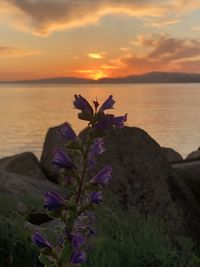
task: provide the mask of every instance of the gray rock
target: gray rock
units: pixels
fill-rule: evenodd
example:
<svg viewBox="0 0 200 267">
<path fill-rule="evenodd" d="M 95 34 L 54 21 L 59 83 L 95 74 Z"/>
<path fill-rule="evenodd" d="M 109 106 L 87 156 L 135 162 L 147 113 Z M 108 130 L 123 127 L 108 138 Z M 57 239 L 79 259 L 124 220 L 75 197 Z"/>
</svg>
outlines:
<svg viewBox="0 0 200 267">
<path fill-rule="evenodd" d="M 168 178 L 168 174 L 171 170 L 170 164 L 164 155 L 160 146 L 144 131 L 138 128 L 131 127 L 125 127 L 125 128 L 112 130 L 105 139 L 105 143 L 106 151 L 100 159 L 100 165 L 102 166 L 106 164 L 113 166 L 113 178 L 109 186 L 109 191 L 113 192 L 118 198 L 121 204 L 127 209 L 131 209 L 136 207 L 139 212 L 149 214 L 155 213 L 164 215 L 167 214 L 172 202 L 167 182 Z"/>
<path fill-rule="evenodd" d="M 126 127 L 122 129 L 115 129 L 110 132 L 105 139 L 105 143 L 106 151 L 98 159 L 98 164 L 94 174 L 105 165 L 111 165 L 113 168 L 113 178 L 106 190 L 107 200 L 109 204 L 132 213 L 141 214 L 147 216 L 156 215 L 160 216 L 167 222 L 167 226 L 172 232 L 183 233 L 186 231 L 195 233 L 200 230 L 200 216 L 199 212 L 200 208 L 198 200 L 193 189 L 187 184 L 185 179 L 186 175 L 184 170 L 176 169 L 172 168 L 170 163 L 162 149 L 146 132 L 138 128 L 132 127 Z M 55 148 L 61 148 L 64 144 L 64 140 L 58 137 L 57 133 L 58 126 L 49 130 L 46 138 L 42 157 L 43 167 L 50 178 L 58 176 L 56 172 L 52 172 L 51 165 L 52 155 L 48 154 Z M 87 132 L 85 129 L 79 136 L 84 139 Z M 191 223 L 194 227 L 190 227 Z"/>
<path fill-rule="evenodd" d="M 183 160 L 182 156 L 176 151 L 174 149 L 166 147 L 162 147 L 163 152 L 170 163 L 171 162 L 178 162 Z"/>
<path fill-rule="evenodd" d="M 182 225 L 185 230 L 184 234 L 187 234 L 195 240 L 200 240 L 200 193 L 199 195 L 200 189 L 200 163 L 199 165 L 187 163 L 182 164 L 175 164 L 173 167 L 173 178 L 170 185 L 170 191 L 173 199 L 177 204 L 179 208 L 179 215 L 182 219 Z"/>
<path fill-rule="evenodd" d="M 186 159 L 190 160 L 195 159 L 199 159 L 200 161 L 200 148 L 197 149 L 197 150 L 190 153 L 186 158 Z"/>
<path fill-rule="evenodd" d="M 43 149 L 40 162 L 43 170 L 49 179 L 55 182 L 57 181 L 58 169 L 54 166 L 52 166 L 52 161 L 54 152 L 56 149 L 63 148 L 65 143 L 66 143 L 66 139 L 65 141 L 58 133 L 59 128 L 63 125 L 61 125 L 49 129 L 45 138 Z"/>
<path fill-rule="evenodd" d="M 34 196 L 35 199 L 41 199 L 43 198 L 43 194 L 48 191 L 55 191 L 64 194 L 64 189 L 63 189 L 59 186 L 47 180 L 40 180 L 33 177 L 22 175 L 5 171 L 6 170 L 0 170 L 0 193 L 5 194 L 9 194 L 13 196 L 14 198 L 19 199 L 23 199 L 25 195 L 26 196 Z"/>
<path fill-rule="evenodd" d="M 194 195 L 197 201 L 200 203 L 200 161 L 194 161 L 190 162 L 187 162 L 179 164 L 173 164 L 172 166 L 175 171 L 179 173 L 182 178 L 182 179 L 187 186 L 189 188 L 190 188 Z"/>
<path fill-rule="evenodd" d="M 24 152 L 24 153 L 0 159 L 0 170 L 4 170 L 9 172 L 22 175 L 31 176 L 35 178 L 40 179 L 46 180 L 46 177 L 44 173 L 41 169 L 40 163 L 39 162 L 37 158 L 33 153 L 29 152 Z"/>
<path fill-rule="evenodd" d="M 113 166 L 113 178 L 107 189 L 108 201 L 112 203 L 116 198 L 117 205 L 130 212 L 135 212 L 147 216 L 161 216 L 166 222 L 168 230 L 174 232 L 181 234 L 187 234 L 194 237 L 200 229 L 199 225 L 200 219 L 200 206 L 192 188 L 190 188 L 183 178 L 187 176 L 184 171 L 178 172 L 173 168 L 165 156 L 161 147 L 144 131 L 140 129 L 132 127 L 130 128 L 126 127 L 122 129 L 116 129 L 109 133 L 105 140 L 106 152 L 99 158 L 100 166 L 107 164 Z M 194 227 L 190 228 L 192 224 Z"/>
</svg>

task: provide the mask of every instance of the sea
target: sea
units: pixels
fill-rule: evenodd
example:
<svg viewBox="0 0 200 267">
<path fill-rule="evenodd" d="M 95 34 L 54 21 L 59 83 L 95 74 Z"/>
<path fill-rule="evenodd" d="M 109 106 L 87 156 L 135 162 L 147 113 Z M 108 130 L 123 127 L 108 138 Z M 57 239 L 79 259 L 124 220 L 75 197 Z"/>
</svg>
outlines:
<svg viewBox="0 0 200 267">
<path fill-rule="evenodd" d="M 192 151 L 200 147 L 200 84 L 196 84 L 103 84 L 99 85 L 95 84 L 0 84 L 0 158 L 12 155 L 26 151 L 30 151 L 36 154 L 39 159 L 41 154 L 44 140 L 49 127 L 53 127 L 61 124 L 66 121 L 70 123 L 77 133 L 81 131 L 88 124 L 84 121 L 80 121 L 77 117 L 78 110 L 74 109 L 73 104 L 74 94 L 80 94 L 90 101 L 97 100 L 101 103 L 111 94 L 116 102 L 114 110 L 107 111 L 119 116 L 128 113 L 127 126 L 131 126 L 138 127 L 143 129 L 162 146 L 174 148 L 177 151 L 184 157 Z"/>
</svg>

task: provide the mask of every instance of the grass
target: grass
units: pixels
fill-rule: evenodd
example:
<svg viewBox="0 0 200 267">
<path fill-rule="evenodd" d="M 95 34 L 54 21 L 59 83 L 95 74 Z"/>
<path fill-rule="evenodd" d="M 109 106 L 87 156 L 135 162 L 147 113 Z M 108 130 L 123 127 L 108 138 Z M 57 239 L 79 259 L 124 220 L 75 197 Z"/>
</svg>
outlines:
<svg viewBox="0 0 200 267">
<path fill-rule="evenodd" d="M 143 218 L 137 218 L 137 219 L 127 215 L 118 213 L 110 213 L 103 211 L 99 216 L 100 223 L 99 224 L 99 235 L 94 244 L 94 250 L 90 253 L 88 263 L 84 266 L 93 267 L 150 267 L 196 267 L 199 259 L 193 252 L 194 246 L 192 240 L 181 237 L 182 238 L 181 242 L 184 243 L 184 249 L 177 248 L 173 247 L 168 236 L 165 232 L 165 225 L 157 218 L 151 218 L 147 220 Z"/>
<path fill-rule="evenodd" d="M 147 220 L 143 218 L 136 218 L 125 213 L 104 206 L 99 211 L 97 217 L 97 226 L 98 232 L 97 236 L 94 240 L 88 254 L 88 260 L 84 267 L 195 267 L 200 266 L 200 260 L 194 251 L 194 245 L 191 239 L 183 237 L 177 237 L 178 246 L 173 246 L 166 231 L 165 224 L 158 218 L 154 217 Z M 24 216 L 16 214 L 16 203 L 11 196 L 4 195 L 0 195 L 0 267 L 35 267 L 37 260 L 37 250 L 31 241 L 30 234 L 24 230 Z M 32 197 L 26 199 L 27 203 L 33 210 L 37 209 L 39 204 L 39 211 L 43 207 Z"/>
</svg>

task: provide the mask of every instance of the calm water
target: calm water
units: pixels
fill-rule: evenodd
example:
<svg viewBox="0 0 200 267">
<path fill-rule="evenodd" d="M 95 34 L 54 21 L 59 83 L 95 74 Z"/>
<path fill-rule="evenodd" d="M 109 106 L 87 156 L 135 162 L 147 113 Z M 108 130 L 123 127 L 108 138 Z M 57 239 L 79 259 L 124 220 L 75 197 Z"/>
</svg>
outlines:
<svg viewBox="0 0 200 267">
<path fill-rule="evenodd" d="M 0 85 L 0 157 L 17 153 L 24 151 L 32 151 L 38 156 L 40 156 L 45 135 L 49 127 L 61 124 L 65 121 L 69 121 L 77 132 L 83 128 L 85 123 L 76 119 L 77 111 L 71 107 L 74 93 L 81 94 L 91 101 L 97 97 L 100 101 L 106 99 L 108 95 L 113 94 L 116 101 L 116 105 L 115 114 L 121 114 L 128 113 L 128 126 L 136 126 L 144 129 L 162 146 L 167 146 L 172 147 L 185 156 L 190 152 L 200 146 L 200 84 L 143 84 L 135 85 L 130 85 Z"/>
</svg>

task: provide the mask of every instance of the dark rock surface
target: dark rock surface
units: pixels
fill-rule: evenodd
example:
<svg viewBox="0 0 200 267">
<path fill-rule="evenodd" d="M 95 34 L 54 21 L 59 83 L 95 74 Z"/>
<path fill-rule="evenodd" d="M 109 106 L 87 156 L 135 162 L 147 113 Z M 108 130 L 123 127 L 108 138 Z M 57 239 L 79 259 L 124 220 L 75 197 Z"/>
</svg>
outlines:
<svg viewBox="0 0 200 267">
<path fill-rule="evenodd" d="M 102 156 L 100 160 L 102 166 L 106 164 L 113 166 L 113 179 L 110 184 L 109 189 L 120 198 L 120 202 L 127 208 L 136 207 L 143 212 L 151 213 L 156 211 L 158 213 L 163 214 L 168 208 L 171 201 L 167 182 L 169 173 L 171 169 L 169 162 L 165 157 L 160 146 L 144 131 L 138 128 L 129 128 L 128 127 L 121 129 L 116 129 L 110 132 L 106 138 L 105 141 L 106 152 Z"/>
<path fill-rule="evenodd" d="M 170 163 L 171 162 L 178 162 L 183 160 L 182 156 L 176 151 L 174 149 L 166 147 L 162 147 L 163 152 Z"/>
<path fill-rule="evenodd" d="M 200 204 L 200 161 L 194 161 L 192 162 L 187 162 L 179 164 L 173 164 L 172 166 L 175 171 L 178 172 L 184 182 L 187 186 L 189 188 L 190 188 L 195 197 Z"/>
<path fill-rule="evenodd" d="M 182 224 L 187 234 L 195 240 L 200 240 L 200 196 L 199 192 L 200 188 L 200 164 L 183 163 L 185 164 L 177 164 L 173 165 L 173 178 L 172 185 L 170 190 L 174 201 L 176 201 L 180 212 L 180 216 L 182 219 Z"/>
<path fill-rule="evenodd" d="M 113 179 L 108 188 L 108 195 L 116 197 L 121 205 L 127 210 L 131 212 L 138 212 L 147 216 L 152 215 L 159 215 L 167 222 L 169 229 L 178 233 L 186 233 L 190 236 L 196 237 L 196 233 L 200 231 L 200 206 L 198 200 L 193 190 L 186 181 L 187 174 L 183 171 L 175 170 L 171 165 L 164 154 L 162 148 L 142 129 L 125 127 L 124 129 L 116 129 L 109 133 L 105 140 L 106 152 L 100 157 L 100 165 L 108 164 L 113 167 Z M 194 176 L 197 177 L 197 172 L 195 173 L 191 170 Z M 193 228 L 190 227 L 192 223 Z"/>
<path fill-rule="evenodd" d="M 41 157 L 41 163 L 42 169 L 50 180 L 55 182 L 57 181 L 58 169 L 51 165 L 52 161 L 54 152 L 56 149 L 63 148 L 65 143 L 66 143 L 66 140 L 59 135 L 58 132 L 59 129 L 62 125 L 54 127 L 53 127 L 49 129 L 45 138 L 43 149 Z"/>
<path fill-rule="evenodd" d="M 147 216 L 155 215 L 160 216 L 168 223 L 168 227 L 174 231 L 181 233 L 186 231 L 190 234 L 200 230 L 198 223 L 200 220 L 200 216 L 199 212 L 200 208 L 198 199 L 193 189 L 188 184 L 186 180 L 186 174 L 184 170 L 172 168 L 168 158 L 166 156 L 166 152 L 144 131 L 138 128 L 132 127 L 126 127 L 122 129 L 115 129 L 110 132 L 105 139 L 106 152 L 101 155 L 98 160 L 98 168 L 93 172 L 97 171 L 106 164 L 113 166 L 113 178 L 106 190 L 107 191 L 108 201 L 114 205 L 133 213 L 140 214 Z M 59 138 L 57 134 L 58 127 L 49 129 L 45 142 L 42 158 L 43 165 L 47 174 L 55 179 L 57 173 L 52 171 L 51 162 L 52 158 L 49 154 L 51 149 L 63 147 L 64 143 L 63 139 Z M 183 158 L 173 151 L 173 160 Z M 85 129 L 79 136 L 84 139 L 87 132 Z M 189 225 L 192 223 L 194 225 L 193 230 Z"/>
<path fill-rule="evenodd" d="M 191 159 L 189 160 L 194 159 L 199 159 L 200 161 L 200 148 L 198 148 L 198 149 L 190 153 L 186 158 L 187 160 Z"/>
<path fill-rule="evenodd" d="M 37 158 L 33 153 L 29 152 L 23 152 L 25 153 L 18 154 L 13 156 L 7 157 L 0 159 L 0 170 L 4 170 L 9 172 L 21 175 L 31 176 L 35 178 L 40 179 L 46 180 L 46 177 L 44 173 L 41 169 L 40 163 Z"/>
<path fill-rule="evenodd" d="M 0 170 L 0 193 L 5 194 L 9 194 L 11 195 L 15 198 L 20 199 L 27 195 L 31 195 L 35 197 L 36 199 L 39 198 L 43 198 L 43 194 L 48 191 L 54 191 L 62 193 L 64 193 L 63 189 L 57 185 L 47 180 L 40 180 L 30 176 L 21 175 L 14 173 L 8 172 L 4 170 Z"/>
<path fill-rule="evenodd" d="M 110 204 L 127 211 L 131 213 L 142 214 L 147 217 L 152 215 L 161 216 L 167 222 L 167 226 L 170 231 L 180 233 L 186 233 L 190 236 L 197 237 L 200 232 L 200 162 L 187 162 L 172 164 L 169 161 L 180 158 L 176 152 L 171 156 L 166 156 L 166 149 L 161 148 L 146 132 L 138 128 L 132 127 L 126 127 L 122 129 L 115 129 L 110 132 L 105 139 L 105 146 L 106 150 L 98 159 L 98 166 L 94 173 L 105 165 L 111 165 L 113 168 L 113 178 L 106 190 L 107 199 Z M 31 155 L 23 154 L 0 160 L 0 193 L 8 193 L 19 198 L 25 194 L 33 194 L 40 199 L 45 191 L 57 191 L 64 195 L 64 191 L 57 185 L 47 180 L 41 179 L 41 173 L 40 166 L 37 160 Z M 54 150 L 63 147 L 66 142 L 57 132 L 60 126 L 49 129 L 44 144 L 41 160 L 41 165 L 43 170 L 50 180 L 57 182 L 58 170 L 51 165 Z M 83 139 L 86 131 L 84 131 L 80 135 Z M 24 157 L 28 163 L 24 165 Z"/>
</svg>

